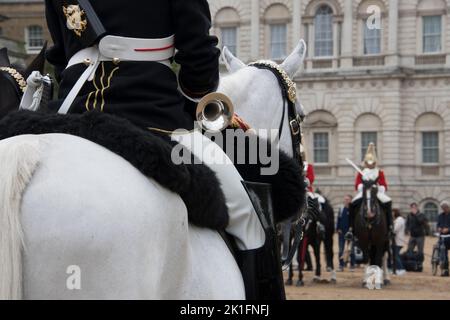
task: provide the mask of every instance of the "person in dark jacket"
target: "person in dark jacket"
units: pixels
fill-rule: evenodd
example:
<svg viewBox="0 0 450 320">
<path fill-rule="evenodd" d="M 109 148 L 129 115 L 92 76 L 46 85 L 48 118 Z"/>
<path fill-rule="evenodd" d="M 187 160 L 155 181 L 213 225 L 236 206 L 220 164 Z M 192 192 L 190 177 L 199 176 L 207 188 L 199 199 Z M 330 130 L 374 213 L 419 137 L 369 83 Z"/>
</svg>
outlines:
<svg viewBox="0 0 450 320">
<path fill-rule="evenodd" d="M 448 202 L 445 201 L 441 203 L 441 207 L 443 211 L 438 217 L 437 230 L 441 236 L 446 236 L 450 235 L 450 206 Z M 450 237 L 445 237 L 447 238 L 443 238 L 443 243 L 441 247 L 440 257 L 442 265 L 442 277 L 449 277 L 449 269 L 448 250 L 450 250 Z"/>
<path fill-rule="evenodd" d="M 337 224 L 336 228 L 338 233 L 339 239 L 339 267 L 338 271 L 344 271 L 345 263 L 343 259 L 343 256 L 345 248 L 345 235 L 349 230 L 350 226 L 349 215 L 349 207 L 351 203 L 352 199 L 352 195 L 348 195 L 344 197 L 344 207 L 339 209 Z M 354 254 L 355 253 L 351 252 L 350 257 L 350 271 L 354 271 L 355 263 L 355 259 Z"/>
<path fill-rule="evenodd" d="M 412 203 L 410 206 L 410 213 L 407 218 L 406 226 L 406 230 L 410 235 L 408 246 L 408 252 L 412 253 L 417 246 L 417 251 L 419 255 L 423 259 L 425 241 L 427 221 L 426 216 L 422 213 L 419 210 L 417 203 Z"/>
<path fill-rule="evenodd" d="M 178 89 L 179 85 L 189 97 L 200 98 L 216 89 L 219 81 L 219 61 L 220 51 L 216 46 L 219 39 L 210 35 L 211 19 L 207 0 L 188 1 L 184 0 L 154 0 L 150 1 L 130 0 L 125 3 L 120 0 L 98 0 L 90 2 L 95 12 L 99 17 L 106 30 L 108 35 L 147 39 L 160 39 L 175 35 L 173 46 L 177 51 L 172 60 L 180 65 L 179 80 L 169 65 L 153 61 L 121 61 L 117 63 L 110 61 L 103 61 L 95 73 L 95 77 L 85 83 L 69 109 L 69 113 L 80 113 L 95 109 L 123 117 L 143 128 L 154 128 L 171 131 L 178 129 L 190 129 L 194 126 L 192 116 L 184 110 L 186 100 Z M 56 79 L 60 80 L 59 99 L 51 103 L 49 107 L 57 111 L 87 66 L 82 63 L 75 64 L 66 69 L 69 61 L 77 52 L 88 47 L 83 37 L 87 36 L 90 23 L 83 14 L 77 23 L 87 23 L 87 27 L 74 27 L 77 21 L 71 24 L 69 9 L 73 11 L 77 8 L 76 1 L 46 0 L 46 15 L 48 27 L 55 45 L 47 51 L 47 59 L 55 68 Z M 134 48 L 138 50 L 159 50 L 163 48 Z"/>
</svg>

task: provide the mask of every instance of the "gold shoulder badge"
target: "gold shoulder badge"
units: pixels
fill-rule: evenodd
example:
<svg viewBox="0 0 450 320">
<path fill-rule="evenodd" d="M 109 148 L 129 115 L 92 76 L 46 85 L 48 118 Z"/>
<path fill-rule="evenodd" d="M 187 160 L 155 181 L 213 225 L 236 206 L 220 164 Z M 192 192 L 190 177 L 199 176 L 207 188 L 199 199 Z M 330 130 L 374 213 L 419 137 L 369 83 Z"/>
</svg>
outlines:
<svg viewBox="0 0 450 320">
<path fill-rule="evenodd" d="M 63 6 L 63 10 L 66 17 L 67 21 L 66 25 L 69 30 L 73 30 L 77 36 L 81 37 L 81 34 L 86 30 L 87 26 L 87 21 L 85 18 L 85 13 L 83 9 L 82 11 L 79 5 L 68 5 L 67 7 Z"/>
</svg>

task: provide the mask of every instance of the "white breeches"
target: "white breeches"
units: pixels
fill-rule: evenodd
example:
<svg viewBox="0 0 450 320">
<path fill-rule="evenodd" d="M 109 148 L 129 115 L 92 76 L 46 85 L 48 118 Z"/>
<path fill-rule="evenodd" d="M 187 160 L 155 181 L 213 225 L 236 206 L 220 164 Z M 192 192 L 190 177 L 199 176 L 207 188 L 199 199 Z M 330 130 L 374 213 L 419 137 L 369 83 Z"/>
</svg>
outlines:
<svg viewBox="0 0 450 320">
<path fill-rule="evenodd" d="M 229 224 L 226 231 L 235 237 L 237 245 L 240 250 L 251 250 L 259 248 L 263 246 L 265 242 L 265 233 L 248 195 L 241 182 L 243 180 L 232 162 L 221 148 L 197 130 L 184 134 L 173 134 L 171 138 L 184 146 L 188 149 L 207 166 L 216 173 L 217 177 L 221 184 L 229 211 Z"/>
</svg>

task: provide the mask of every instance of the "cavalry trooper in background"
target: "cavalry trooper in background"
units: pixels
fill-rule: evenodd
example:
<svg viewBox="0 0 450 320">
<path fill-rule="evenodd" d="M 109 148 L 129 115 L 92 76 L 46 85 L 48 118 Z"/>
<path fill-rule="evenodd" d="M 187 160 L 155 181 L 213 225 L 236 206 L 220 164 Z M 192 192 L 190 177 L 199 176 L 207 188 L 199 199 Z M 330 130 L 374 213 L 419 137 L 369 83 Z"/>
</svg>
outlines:
<svg viewBox="0 0 450 320">
<path fill-rule="evenodd" d="M 370 142 L 364 160 L 364 168 L 362 172 L 364 174 L 358 173 L 355 182 L 355 189 L 358 193 L 352 202 L 349 208 L 350 228 L 345 237 L 347 239 L 351 239 L 353 236 L 355 214 L 355 209 L 361 205 L 363 196 L 363 181 L 376 181 L 378 189 L 377 197 L 386 215 L 386 219 L 388 230 L 392 231 L 392 199 L 385 194 L 388 188 L 385 176 L 383 170 L 377 168 L 377 162 L 376 149 L 374 144 Z"/>
<path fill-rule="evenodd" d="M 313 186 L 315 179 L 314 166 L 306 160 L 306 151 L 303 145 L 301 145 L 301 155 L 303 160 L 304 158 L 303 164 L 304 174 L 308 192 L 308 196 L 312 198 L 317 198 L 319 204 L 319 208 L 320 212 L 322 210 L 322 206 L 326 201 L 324 197 L 320 194 L 314 192 L 314 186 Z"/>
<path fill-rule="evenodd" d="M 154 0 L 150 1 L 134 0 L 125 1 L 119 0 L 46 0 L 46 17 L 54 45 L 47 53 L 47 60 L 55 66 L 56 79 L 60 82 L 59 98 L 48 106 L 59 113 L 80 113 L 97 110 L 125 118 L 141 128 L 171 135 L 174 140 L 180 139 L 172 134 L 175 129 L 193 129 L 194 118 L 186 104 L 185 97 L 194 101 L 216 90 L 219 82 L 219 62 L 220 50 L 216 47 L 219 39 L 210 35 L 211 21 L 207 0 Z M 229 224 L 226 231 L 235 238 L 241 263 L 243 278 L 257 277 L 261 267 L 245 261 L 254 261 L 254 255 L 265 243 L 265 234 L 254 208 L 241 182 L 241 177 L 232 163 L 218 164 L 215 160 L 202 156 L 203 160 L 217 175 L 222 185 L 229 211 Z M 220 148 L 198 131 L 191 131 L 187 140 L 194 143 L 182 142 L 195 155 L 202 155 L 202 148 Z M 170 64 L 174 61 L 180 66 L 178 79 Z M 215 154 L 225 156 L 221 150 L 216 150 Z"/>
</svg>

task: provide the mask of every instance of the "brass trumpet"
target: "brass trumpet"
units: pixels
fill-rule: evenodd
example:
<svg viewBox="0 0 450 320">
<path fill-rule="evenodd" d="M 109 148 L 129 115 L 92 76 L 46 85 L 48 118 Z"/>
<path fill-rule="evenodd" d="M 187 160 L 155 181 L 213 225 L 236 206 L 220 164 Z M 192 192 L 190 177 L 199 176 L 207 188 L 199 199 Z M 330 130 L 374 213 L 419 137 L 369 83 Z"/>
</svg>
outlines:
<svg viewBox="0 0 450 320">
<path fill-rule="evenodd" d="M 234 114 L 234 107 L 230 99 L 226 95 L 219 93 L 214 92 L 207 95 L 201 99 L 197 106 L 196 113 L 196 119 L 200 124 L 203 129 L 211 131 L 222 131 L 231 124 Z"/>
</svg>

